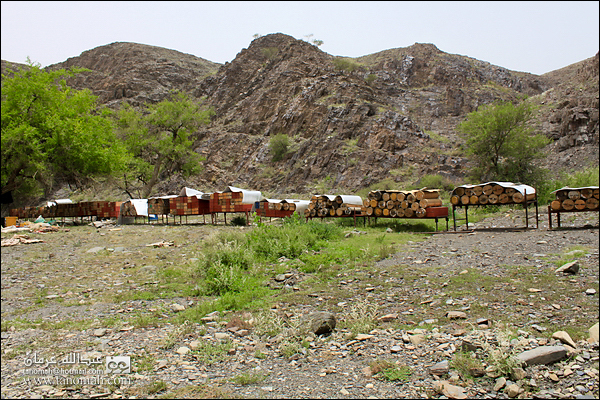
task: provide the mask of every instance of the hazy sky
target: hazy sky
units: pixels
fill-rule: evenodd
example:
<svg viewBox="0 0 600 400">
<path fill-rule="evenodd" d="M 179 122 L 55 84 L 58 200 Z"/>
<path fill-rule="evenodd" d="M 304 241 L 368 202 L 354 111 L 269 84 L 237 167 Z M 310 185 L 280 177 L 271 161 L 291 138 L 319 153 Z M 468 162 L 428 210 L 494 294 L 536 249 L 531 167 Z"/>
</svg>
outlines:
<svg viewBox="0 0 600 400">
<path fill-rule="evenodd" d="M 49 1 L 37 2 L 1 1 L 1 59 L 24 64 L 27 57 L 44 66 L 64 61 L 96 47 L 115 42 L 135 42 L 167 48 L 194 55 L 218 63 L 232 61 L 241 50 L 249 46 L 255 34 L 284 33 L 299 39 L 322 40 L 321 50 L 332 55 L 356 57 L 394 48 L 406 47 L 416 43 L 431 43 L 447 53 L 464 55 L 512 70 L 541 74 L 558 69 L 593 56 L 599 51 L 599 1 L 486 2 L 378 2 L 374 1 L 272 2 L 249 1 L 237 2 L 216 1 L 206 2 L 63 2 Z"/>
</svg>

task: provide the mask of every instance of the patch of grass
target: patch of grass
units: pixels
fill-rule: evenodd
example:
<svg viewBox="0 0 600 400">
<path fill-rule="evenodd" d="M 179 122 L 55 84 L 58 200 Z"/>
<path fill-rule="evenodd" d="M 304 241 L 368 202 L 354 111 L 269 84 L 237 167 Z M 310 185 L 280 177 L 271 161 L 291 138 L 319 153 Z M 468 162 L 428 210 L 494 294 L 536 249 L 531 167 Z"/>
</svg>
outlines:
<svg viewBox="0 0 600 400">
<path fill-rule="evenodd" d="M 159 343 L 159 349 L 170 349 L 174 347 L 176 343 L 194 332 L 194 326 L 188 321 L 184 321 L 183 323 L 176 325 L 174 329 L 168 333 L 167 337 L 163 338 Z"/>
<path fill-rule="evenodd" d="M 153 370 L 155 362 L 155 358 L 152 356 L 144 356 L 134 361 L 135 368 L 137 373 L 149 372 Z"/>
<path fill-rule="evenodd" d="M 236 376 L 230 379 L 231 381 L 237 384 L 242 386 L 254 384 L 259 383 L 263 381 L 267 378 L 268 374 L 258 371 L 248 371 Z"/>
<path fill-rule="evenodd" d="M 372 374 L 378 378 L 382 380 L 391 381 L 408 381 L 412 373 L 410 367 L 403 365 L 399 365 L 395 363 L 388 360 L 381 359 L 377 359 L 369 364 Z"/>
<path fill-rule="evenodd" d="M 350 337 L 353 338 L 357 335 L 367 333 L 374 329 L 377 326 L 376 317 L 378 313 L 378 305 L 371 303 L 366 299 L 355 302 L 344 319 L 340 323 L 341 327 L 351 331 Z"/>
<path fill-rule="evenodd" d="M 134 388 L 129 391 L 133 392 L 130 394 L 140 397 L 146 397 L 156 395 L 156 394 L 166 390 L 168 387 L 167 383 L 161 380 L 157 380 L 159 381 L 150 382 Z"/>
<path fill-rule="evenodd" d="M 227 356 L 228 352 L 232 347 L 232 343 L 229 341 L 223 341 L 225 342 L 213 343 L 201 342 L 196 350 L 192 350 L 190 354 L 195 358 L 201 363 L 207 365 L 211 365 L 218 362 L 227 360 Z"/>
<path fill-rule="evenodd" d="M 452 359 L 450 363 L 450 367 L 457 371 L 460 377 L 465 381 L 473 379 L 477 375 L 477 371 L 483 371 L 483 365 L 481 361 L 468 352 L 458 352 L 454 354 Z"/>
<path fill-rule="evenodd" d="M 290 340 L 284 340 L 280 345 L 280 351 L 283 356 L 287 358 L 289 358 L 296 354 L 300 353 L 302 352 L 302 348 L 301 344 L 296 341 Z"/>
</svg>

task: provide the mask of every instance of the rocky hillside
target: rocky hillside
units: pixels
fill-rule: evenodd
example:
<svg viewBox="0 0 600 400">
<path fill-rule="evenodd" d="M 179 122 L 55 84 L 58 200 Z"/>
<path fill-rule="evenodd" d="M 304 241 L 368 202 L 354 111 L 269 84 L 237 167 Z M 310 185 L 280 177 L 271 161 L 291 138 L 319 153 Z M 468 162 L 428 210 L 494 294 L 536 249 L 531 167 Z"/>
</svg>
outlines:
<svg viewBox="0 0 600 400">
<path fill-rule="evenodd" d="M 335 57 L 304 41 L 282 34 L 271 34 L 256 39 L 231 62 L 220 65 L 194 56 L 156 47 L 131 43 L 115 43 L 93 49 L 48 68 L 79 66 L 92 70 L 71 82 L 76 88 L 90 88 L 103 103 L 114 108 L 124 101 L 135 105 L 162 100 L 172 89 L 183 90 L 213 106 L 216 112 L 213 122 L 197 134 L 196 149 L 206 156 L 204 173 L 185 182 L 178 176 L 164 177 L 157 194 L 168 194 L 185 184 L 208 191 L 232 185 L 259 190 L 274 195 L 307 194 L 325 190 L 354 192 L 368 186 L 414 183 L 426 174 L 439 174 L 457 182 L 464 178 L 469 163 L 460 149 L 461 140 L 455 133 L 455 126 L 470 112 L 497 99 L 513 99 L 526 94 L 541 105 L 537 128 L 554 139 L 547 162 L 570 172 L 573 166 L 598 165 L 598 56 L 541 76 L 512 71 L 468 57 L 446 53 L 431 44 L 415 44 L 406 48 L 391 49 L 357 58 Z M 281 162 L 272 162 L 268 146 L 271 136 L 282 133 L 289 136 L 291 150 Z"/>
</svg>

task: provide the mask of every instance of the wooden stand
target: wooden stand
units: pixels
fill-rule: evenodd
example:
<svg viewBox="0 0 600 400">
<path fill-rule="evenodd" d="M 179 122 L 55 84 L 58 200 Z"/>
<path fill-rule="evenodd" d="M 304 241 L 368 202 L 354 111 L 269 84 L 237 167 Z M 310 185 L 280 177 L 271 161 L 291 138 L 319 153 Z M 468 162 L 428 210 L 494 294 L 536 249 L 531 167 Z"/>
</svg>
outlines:
<svg viewBox="0 0 600 400">
<path fill-rule="evenodd" d="M 535 215 L 536 225 L 535 229 L 537 229 L 539 224 L 538 208 L 537 195 L 535 199 L 530 201 L 525 201 L 525 200 L 521 203 L 512 203 L 494 204 L 497 205 L 507 205 L 522 204 L 525 210 L 525 220 L 526 224 L 525 228 L 529 228 L 529 221 L 528 206 L 531 204 L 535 204 Z M 466 225 L 468 228 L 468 208 L 471 207 L 489 206 L 491 204 L 470 204 L 466 205 L 458 204 L 452 207 L 454 226 L 454 231 L 456 231 L 456 224 L 457 218 L 455 212 L 456 208 L 463 207 L 465 208 L 465 219 L 457 219 L 460 220 L 466 220 Z"/>
<path fill-rule="evenodd" d="M 553 229 L 552 224 L 552 214 L 556 214 L 557 223 L 557 227 L 560 228 L 560 215 L 561 213 L 588 212 L 599 212 L 600 210 L 599 209 L 593 210 L 588 209 L 580 210 L 575 209 L 571 210 L 553 210 L 551 206 L 552 205 L 548 205 L 548 219 L 549 229 Z"/>
</svg>

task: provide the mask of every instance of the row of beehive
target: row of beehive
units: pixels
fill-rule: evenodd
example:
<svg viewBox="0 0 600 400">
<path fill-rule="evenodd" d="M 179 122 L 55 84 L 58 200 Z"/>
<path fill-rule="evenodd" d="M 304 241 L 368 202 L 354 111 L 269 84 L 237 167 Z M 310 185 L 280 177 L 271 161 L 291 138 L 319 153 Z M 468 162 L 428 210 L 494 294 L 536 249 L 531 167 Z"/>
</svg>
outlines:
<svg viewBox="0 0 600 400">
<path fill-rule="evenodd" d="M 396 190 L 378 191 L 371 191 L 363 203 L 366 216 L 400 218 L 415 218 L 431 217 L 447 215 L 447 207 L 442 207 L 442 201 L 440 197 L 438 189 L 423 189 L 407 191 Z"/>
<path fill-rule="evenodd" d="M 457 206 L 480 205 L 511 204 L 515 203 L 518 204 L 527 203 L 536 200 L 536 193 L 534 188 L 526 185 L 517 185 L 507 182 L 505 183 L 491 182 L 477 185 L 466 185 L 455 187 L 451 194 L 450 200 L 451 204 Z"/>
<path fill-rule="evenodd" d="M 598 187 L 584 187 L 580 188 L 563 188 L 556 191 L 556 199 L 551 202 L 550 206 L 553 211 L 568 211 L 577 210 L 581 211 L 590 210 L 595 210 L 599 209 L 599 191 Z"/>
<path fill-rule="evenodd" d="M 95 202 L 85 202 L 62 204 L 56 204 L 48 206 L 36 207 L 27 207 L 10 210 L 10 215 L 20 218 L 24 218 L 28 219 L 40 216 L 44 218 L 71 217 L 96 216 L 102 218 L 115 218 L 119 216 L 119 210 L 122 202 L 93 201 Z"/>
</svg>

